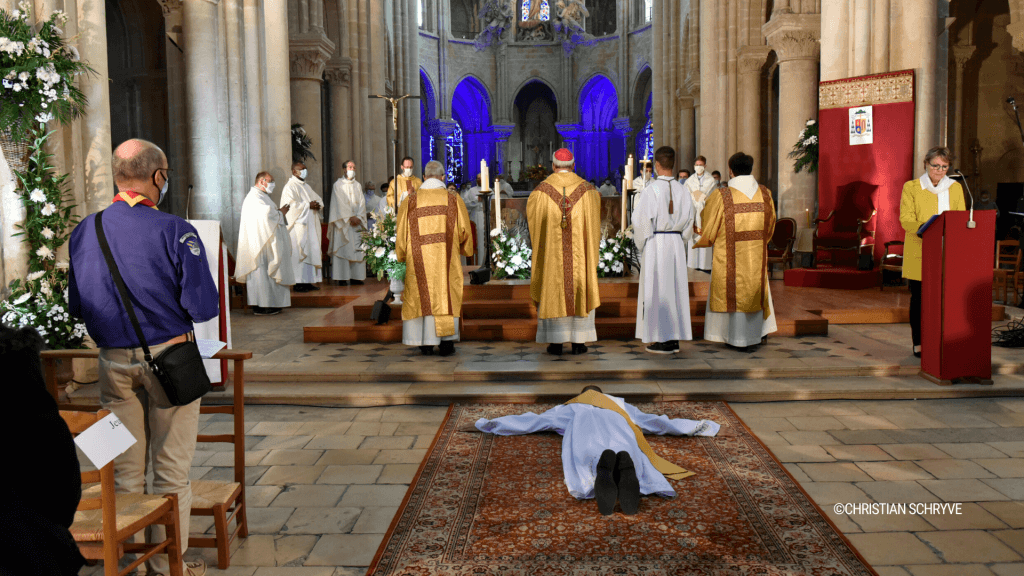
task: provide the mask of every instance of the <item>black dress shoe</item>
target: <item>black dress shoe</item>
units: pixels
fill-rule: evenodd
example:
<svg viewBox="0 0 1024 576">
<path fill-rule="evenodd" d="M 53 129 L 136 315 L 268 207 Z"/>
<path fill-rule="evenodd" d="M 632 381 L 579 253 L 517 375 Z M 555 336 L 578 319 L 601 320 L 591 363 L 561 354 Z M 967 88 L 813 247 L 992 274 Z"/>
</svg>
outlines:
<svg viewBox="0 0 1024 576">
<path fill-rule="evenodd" d="M 320 287 L 313 284 L 309 284 L 309 289 L 312 291 L 318 291 L 321 289 Z"/>
<path fill-rule="evenodd" d="M 365 283 L 364 281 L 360 280 L 351 280 L 350 283 L 352 285 L 364 285 Z"/>
<path fill-rule="evenodd" d="M 426 356 L 433 355 L 433 346 L 419 346 L 419 348 L 422 354 Z"/>
<path fill-rule="evenodd" d="M 577 355 L 586 353 L 588 349 L 586 345 L 578 343 L 573 343 L 571 352 L 573 355 Z"/>
<path fill-rule="evenodd" d="M 560 356 L 563 352 L 563 344 L 549 344 L 547 348 L 547 353 L 553 355 Z"/>
<path fill-rule="evenodd" d="M 339 286 L 347 286 L 349 285 L 349 281 L 339 280 L 341 281 L 336 281 L 336 284 Z"/>
<path fill-rule="evenodd" d="M 618 476 L 617 486 L 618 492 L 617 496 L 622 512 L 627 515 L 632 515 L 636 514 L 639 508 L 640 500 L 640 488 L 634 464 L 628 452 L 622 451 L 617 454 L 615 469 Z"/>
<path fill-rule="evenodd" d="M 453 355 L 455 352 L 454 341 L 442 341 L 439 346 L 439 356 L 445 357 Z"/>
<path fill-rule="evenodd" d="M 602 454 L 596 467 L 595 490 L 595 497 L 599 511 L 602 515 L 607 516 L 613 513 L 618 493 L 618 489 L 614 477 L 616 465 L 616 455 L 614 451 L 610 450 L 605 450 Z"/>
<path fill-rule="evenodd" d="M 313 288 L 308 284 L 300 283 L 293 286 L 293 291 L 299 293 L 303 293 L 310 292 Z"/>
</svg>

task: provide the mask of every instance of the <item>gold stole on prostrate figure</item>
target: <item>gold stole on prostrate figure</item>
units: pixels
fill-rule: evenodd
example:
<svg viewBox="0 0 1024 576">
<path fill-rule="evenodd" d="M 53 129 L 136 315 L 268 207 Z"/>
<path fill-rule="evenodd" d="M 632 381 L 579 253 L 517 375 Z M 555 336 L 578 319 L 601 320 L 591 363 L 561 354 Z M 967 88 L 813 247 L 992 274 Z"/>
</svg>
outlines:
<svg viewBox="0 0 1024 576">
<path fill-rule="evenodd" d="M 650 460 L 654 467 L 666 477 L 676 480 L 684 479 L 695 474 L 680 467 L 662 458 L 655 453 L 646 440 L 642 432 L 620 406 L 607 396 L 593 390 L 589 390 L 566 402 L 566 404 L 578 403 L 586 404 L 613 411 L 624 418 L 633 431 L 639 448 Z"/>
</svg>

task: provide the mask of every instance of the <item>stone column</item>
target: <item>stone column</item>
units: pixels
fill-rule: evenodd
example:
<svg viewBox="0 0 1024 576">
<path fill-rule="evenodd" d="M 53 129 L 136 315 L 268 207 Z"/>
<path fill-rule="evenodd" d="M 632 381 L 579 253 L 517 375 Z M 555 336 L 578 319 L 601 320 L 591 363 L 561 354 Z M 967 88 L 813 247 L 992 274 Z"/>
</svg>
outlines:
<svg viewBox="0 0 1024 576">
<path fill-rule="evenodd" d="M 779 65 L 780 102 L 784 103 L 779 109 L 779 191 L 778 213 L 780 217 L 795 217 L 800 225 L 804 222 L 798 216 L 810 209 L 814 213 L 817 183 L 816 174 L 805 171 L 794 173 L 788 153 L 792 150 L 800 133 L 809 119 L 818 118 L 818 67 L 820 19 L 818 15 L 786 14 L 776 13 L 762 29 L 770 45 L 777 53 Z"/>
<path fill-rule="evenodd" d="M 699 138 L 701 146 L 698 153 L 706 156 L 711 167 L 724 167 L 726 159 L 721 128 L 723 118 L 720 113 L 718 102 L 723 95 L 718 92 L 719 46 L 718 23 L 717 14 L 718 2 L 714 0 L 699 0 L 700 27 L 699 50 L 699 78 L 697 82 L 702 103 Z"/>
<path fill-rule="evenodd" d="M 951 147 L 959 165 L 963 166 L 967 151 L 963 141 L 963 103 L 964 97 L 963 80 L 965 66 L 976 50 L 976 46 L 964 45 L 956 45 L 951 48 L 955 74 L 955 96 L 952 122 L 953 128 Z"/>
<path fill-rule="evenodd" d="M 1009 0 L 1010 19 L 1011 23 L 1007 26 L 1007 30 L 1011 35 L 1013 45 L 1019 52 L 1024 52 L 1024 0 Z"/>
<path fill-rule="evenodd" d="M 676 171 L 690 166 L 690 164 L 696 156 L 695 137 L 695 120 L 694 99 L 688 96 L 677 99 L 677 107 L 679 111 L 680 119 L 679 129 L 680 131 L 680 146 L 677 152 L 677 163 Z M 757 108 L 760 109 L 759 103 Z"/>
<path fill-rule="evenodd" d="M 291 101 L 289 52 L 283 48 L 288 45 L 288 11 L 287 0 L 263 0 L 264 10 L 264 38 L 265 84 L 263 95 L 266 122 L 264 126 L 265 136 L 266 161 L 265 168 L 272 173 L 276 181 L 280 182 L 273 196 L 274 202 L 278 201 L 283 184 L 290 176 L 292 160 L 290 127 L 291 123 Z"/>
<path fill-rule="evenodd" d="M 187 131 L 190 148 L 189 156 L 191 177 L 190 182 L 194 187 L 188 217 L 199 219 L 220 220 L 222 212 L 222 184 L 221 177 L 223 150 L 219 135 L 220 125 L 224 120 L 218 116 L 219 98 L 216 74 L 211 74 L 210 65 L 224 55 L 218 54 L 218 36 L 217 32 L 219 17 L 217 4 L 206 0 L 183 0 L 183 41 L 185 72 L 185 110 Z"/>
<path fill-rule="evenodd" d="M 221 91 L 229 122 L 222 124 L 222 149 L 230 151 L 230 156 L 224 164 L 222 180 L 224 184 L 221 190 L 223 209 L 220 217 L 225 241 L 230 248 L 237 246 L 238 226 L 241 215 L 241 206 L 255 176 L 249 169 L 250 163 L 248 133 L 251 127 L 248 121 L 248 110 L 246 104 L 246 87 L 245 46 L 243 30 L 243 0 L 221 0 L 221 15 L 223 24 L 220 28 L 225 49 L 222 56 L 226 73 Z"/>
<path fill-rule="evenodd" d="M 915 171 L 922 168 L 925 151 L 940 143 L 938 77 L 937 58 L 941 28 L 939 22 L 939 0 L 902 0 L 893 4 L 893 69 L 915 69 L 915 152 L 914 161 Z M 945 59 L 941 68 L 945 69 Z"/>
<path fill-rule="evenodd" d="M 319 194 L 324 195 L 323 168 L 325 160 L 322 156 L 322 125 L 321 90 L 322 78 L 326 64 L 334 49 L 333 43 L 321 32 L 310 32 L 290 39 L 291 89 L 291 117 L 293 123 L 301 124 L 312 143 L 311 150 L 316 158 L 305 161 L 308 173 L 305 181 Z"/>
<path fill-rule="evenodd" d="M 506 163 L 508 156 L 507 150 L 509 138 L 515 128 L 515 124 L 496 124 L 492 126 L 494 135 L 495 151 L 495 174 L 503 174 L 506 181 L 511 182 L 511 171 Z"/>
<path fill-rule="evenodd" d="M 562 139 L 562 143 L 561 147 L 567 148 L 573 152 L 574 156 L 577 154 L 577 139 L 581 130 L 582 126 L 576 123 L 556 123 L 555 127 Z M 552 160 L 549 156 L 546 160 L 545 164 L 549 164 Z"/>
<path fill-rule="evenodd" d="M 746 46 L 740 50 L 738 61 L 738 149 L 754 157 L 755 163 L 753 175 L 760 181 L 767 172 L 764 166 L 759 165 L 762 144 L 761 137 L 761 71 L 771 50 L 768 46 Z"/>
<path fill-rule="evenodd" d="M 357 138 L 352 129 L 352 115 L 348 105 L 351 98 L 351 76 L 352 64 L 350 58 L 336 58 L 329 62 L 325 72 L 325 76 L 328 83 L 331 106 L 331 124 L 329 137 L 332 142 L 332 159 L 333 173 L 339 175 L 344 172 L 343 163 L 348 160 L 356 161 L 357 167 L 357 178 L 363 180 L 362 167 L 353 157 L 353 141 Z"/>
<path fill-rule="evenodd" d="M 873 0 L 872 8 L 871 43 L 871 74 L 880 74 L 890 71 L 890 35 L 891 17 L 890 0 Z"/>
<path fill-rule="evenodd" d="M 79 51 L 81 58 L 95 70 L 96 74 L 79 76 L 80 88 L 89 102 L 83 118 L 82 143 L 85 169 L 85 203 L 86 213 L 93 213 L 108 205 L 114 191 L 111 164 L 111 150 L 109 79 L 107 59 L 105 0 L 78 0 Z"/>
<path fill-rule="evenodd" d="M 246 172 L 251 184 L 259 171 L 266 169 L 267 161 L 263 144 L 264 106 L 263 96 L 264 62 L 259 48 L 260 38 L 261 7 L 263 3 L 259 0 L 243 0 L 244 69 L 246 113 L 246 121 L 248 125 L 248 137 L 247 141 L 248 153 Z"/>
</svg>

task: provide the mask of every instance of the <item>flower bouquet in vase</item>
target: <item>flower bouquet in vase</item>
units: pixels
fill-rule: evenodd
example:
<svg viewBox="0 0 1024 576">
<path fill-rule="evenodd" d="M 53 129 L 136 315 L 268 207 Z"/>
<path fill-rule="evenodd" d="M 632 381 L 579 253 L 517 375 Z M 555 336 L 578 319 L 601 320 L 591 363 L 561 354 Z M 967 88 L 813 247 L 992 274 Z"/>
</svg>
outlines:
<svg viewBox="0 0 1024 576">
<path fill-rule="evenodd" d="M 385 207 L 370 229 L 362 233 L 363 242 L 361 247 L 365 254 L 366 261 L 372 273 L 376 275 L 378 279 L 389 278 L 391 285 L 391 290 L 395 296 L 395 303 L 401 303 L 401 294 L 404 290 L 404 280 L 406 272 L 406 263 L 398 261 L 395 251 L 397 222 L 394 209 L 389 206 Z"/>
<path fill-rule="evenodd" d="M 515 232 L 510 233 L 503 229 L 496 228 L 491 230 L 493 275 L 497 279 L 530 279 L 532 266 L 532 250 L 527 241 Z"/>
</svg>

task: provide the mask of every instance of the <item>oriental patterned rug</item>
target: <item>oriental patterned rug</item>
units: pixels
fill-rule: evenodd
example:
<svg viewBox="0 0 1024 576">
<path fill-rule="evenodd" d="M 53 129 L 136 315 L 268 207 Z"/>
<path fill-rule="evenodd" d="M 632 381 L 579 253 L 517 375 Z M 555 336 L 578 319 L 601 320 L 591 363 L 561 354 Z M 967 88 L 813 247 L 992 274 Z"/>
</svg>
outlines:
<svg viewBox="0 0 1024 576">
<path fill-rule="evenodd" d="M 716 438 L 646 436 L 657 454 L 697 474 L 672 483 L 678 494 L 677 498 L 643 497 L 638 515 L 600 516 L 594 500 L 579 501 L 567 494 L 560 461 L 561 436 L 551 433 L 506 437 L 457 430 L 479 418 L 544 411 L 553 405 L 493 404 L 452 406 L 367 574 L 375 576 L 578 575 L 720 575 L 724 574 L 862 576 L 876 574 L 725 403 L 678 402 L 635 405 L 643 411 L 677 418 L 710 419 L 723 425 Z"/>
</svg>

